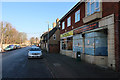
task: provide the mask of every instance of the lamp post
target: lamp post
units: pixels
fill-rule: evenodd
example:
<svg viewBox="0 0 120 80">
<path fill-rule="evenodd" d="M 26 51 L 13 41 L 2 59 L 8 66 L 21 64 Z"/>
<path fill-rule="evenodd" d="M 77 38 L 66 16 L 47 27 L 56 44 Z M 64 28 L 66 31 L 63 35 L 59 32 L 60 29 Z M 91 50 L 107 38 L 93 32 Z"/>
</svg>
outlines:
<svg viewBox="0 0 120 80">
<path fill-rule="evenodd" d="M 48 54 L 49 52 L 49 21 L 48 23 Z"/>
</svg>

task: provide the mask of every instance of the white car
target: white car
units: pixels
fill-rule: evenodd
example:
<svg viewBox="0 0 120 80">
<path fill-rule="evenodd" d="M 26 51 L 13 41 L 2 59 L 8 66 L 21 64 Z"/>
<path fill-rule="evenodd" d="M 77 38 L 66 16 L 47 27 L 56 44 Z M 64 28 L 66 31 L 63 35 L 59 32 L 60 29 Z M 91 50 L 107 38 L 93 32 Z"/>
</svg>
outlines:
<svg viewBox="0 0 120 80">
<path fill-rule="evenodd" d="M 42 58 L 42 52 L 40 48 L 38 47 L 31 47 L 28 53 L 28 58 Z"/>
<path fill-rule="evenodd" d="M 2 52 L 2 48 L 0 46 L 0 52 Z"/>
</svg>

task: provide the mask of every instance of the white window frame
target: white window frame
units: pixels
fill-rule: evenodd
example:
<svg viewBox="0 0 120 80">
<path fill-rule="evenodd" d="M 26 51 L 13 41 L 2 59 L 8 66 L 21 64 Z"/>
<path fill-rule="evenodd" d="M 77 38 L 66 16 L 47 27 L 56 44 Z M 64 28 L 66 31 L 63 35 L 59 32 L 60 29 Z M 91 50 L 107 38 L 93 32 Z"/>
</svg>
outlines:
<svg viewBox="0 0 120 80">
<path fill-rule="evenodd" d="M 68 17 L 67 20 L 67 27 L 71 26 L 71 17 Z"/>
<path fill-rule="evenodd" d="M 88 16 L 89 16 L 95 13 L 95 12 L 99 12 L 100 11 L 100 0 L 99 1 L 99 7 L 96 8 L 96 4 L 97 0 L 93 0 L 93 3 L 92 0 L 90 0 L 86 3 L 87 5 L 86 4 L 87 8 L 86 6 L 87 11 L 86 9 L 87 13 L 86 11 L 87 15 Z M 94 4 L 94 12 L 92 13 L 91 5 Z M 89 14 L 88 11 L 88 2 L 89 4 Z M 98 10 L 99 8 L 99 11 L 96 10 Z"/>
<path fill-rule="evenodd" d="M 65 29 L 65 22 L 66 21 L 62 22 L 62 29 Z"/>
<path fill-rule="evenodd" d="M 53 35 L 53 40 L 56 40 L 56 34 Z"/>
<path fill-rule="evenodd" d="M 80 9 L 76 11 L 75 14 L 75 23 L 79 21 L 80 21 Z M 77 18 L 77 19 L 76 20 L 76 18 Z"/>
</svg>

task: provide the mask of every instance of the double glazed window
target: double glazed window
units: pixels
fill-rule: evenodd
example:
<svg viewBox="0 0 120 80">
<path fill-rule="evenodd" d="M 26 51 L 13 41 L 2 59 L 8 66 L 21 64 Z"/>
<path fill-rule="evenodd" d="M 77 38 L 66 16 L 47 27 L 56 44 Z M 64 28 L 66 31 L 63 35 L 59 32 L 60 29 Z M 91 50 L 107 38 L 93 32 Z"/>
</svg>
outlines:
<svg viewBox="0 0 120 80">
<path fill-rule="evenodd" d="M 76 10 L 75 17 L 75 23 L 79 21 L 80 21 L 80 10 L 78 10 L 77 12 Z"/>
<path fill-rule="evenodd" d="M 65 22 L 62 22 L 62 29 L 65 29 Z"/>
<path fill-rule="evenodd" d="M 70 16 L 67 20 L 67 26 L 68 28 L 71 24 L 71 18 Z"/>
<path fill-rule="evenodd" d="M 87 2 L 87 16 L 88 16 L 96 12 L 100 11 L 100 0 L 89 0 L 91 1 Z"/>
</svg>

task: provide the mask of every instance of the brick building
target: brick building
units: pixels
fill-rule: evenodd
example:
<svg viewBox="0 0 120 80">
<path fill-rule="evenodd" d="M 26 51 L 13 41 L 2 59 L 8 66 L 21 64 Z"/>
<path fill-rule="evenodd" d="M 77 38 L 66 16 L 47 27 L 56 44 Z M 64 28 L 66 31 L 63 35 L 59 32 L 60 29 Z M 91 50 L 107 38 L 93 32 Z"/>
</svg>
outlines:
<svg viewBox="0 0 120 80">
<path fill-rule="evenodd" d="M 44 33 L 41 37 L 40 44 L 41 45 L 41 49 L 48 51 L 50 53 L 59 53 L 60 49 L 60 29 L 58 23 L 59 23 L 59 19 L 57 19 L 55 24 L 54 22 L 53 25 L 53 29 L 52 29 L 48 32 Z M 48 39 L 48 37 L 49 37 L 49 38 Z"/>
<path fill-rule="evenodd" d="M 81 53 L 81 59 L 92 64 L 96 64 L 96 65 L 104 67 L 108 67 L 118 71 L 120 68 L 120 46 L 119 48 L 120 42 L 119 44 L 120 38 L 119 34 L 120 32 L 120 1 L 116 2 L 103 2 L 98 0 L 92 1 L 94 0 L 89 0 L 89 2 L 79 2 L 66 14 L 60 19 L 60 35 L 60 53 L 71 57 L 76 58 L 76 53 L 79 52 Z"/>
</svg>

